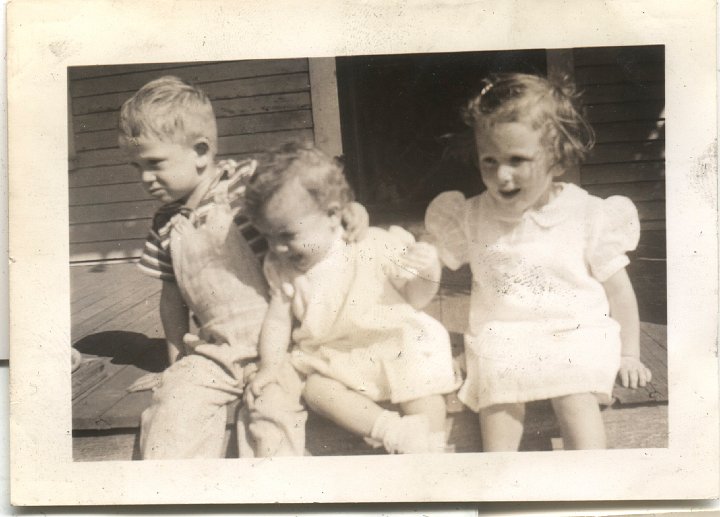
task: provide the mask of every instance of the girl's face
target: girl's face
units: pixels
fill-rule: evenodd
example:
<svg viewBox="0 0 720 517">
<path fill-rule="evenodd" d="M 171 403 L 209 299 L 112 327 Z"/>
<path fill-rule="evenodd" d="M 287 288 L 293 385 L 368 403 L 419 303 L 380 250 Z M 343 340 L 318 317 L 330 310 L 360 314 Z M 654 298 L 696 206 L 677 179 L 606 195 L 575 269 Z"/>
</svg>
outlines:
<svg viewBox="0 0 720 517">
<path fill-rule="evenodd" d="M 322 210 L 298 180 L 294 179 L 281 187 L 264 206 L 262 218 L 257 223 L 258 228 L 268 240 L 270 250 L 282 261 L 300 271 L 307 271 L 327 254 L 335 240 L 341 223 L 338 207 L 331 207 L 326 211 Z"/>
<path fill-rule="evenodd" d="M 518 216 L 532 208 L 539 208 L 546 204 L 550 199 L 553 176 L 557 174 L 552 171 L 552 157 L 541 142 L 543 133 L 522 122 L 503 122 L 475 132 L 476 143 L 482 179 L 490 195 L 496 202 L 500 209 L 508 215 Z"/>
</svg>

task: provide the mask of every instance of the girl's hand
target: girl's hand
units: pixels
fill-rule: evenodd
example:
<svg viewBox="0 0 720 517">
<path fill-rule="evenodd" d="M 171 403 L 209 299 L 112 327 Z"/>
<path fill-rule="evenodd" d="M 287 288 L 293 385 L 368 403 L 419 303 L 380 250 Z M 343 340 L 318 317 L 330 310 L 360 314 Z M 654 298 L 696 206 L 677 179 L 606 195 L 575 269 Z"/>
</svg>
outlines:
<svg viewBox="0 0 720 517">
<path fill-rule="evenodd" d="M 633 389 L 646 386 L 647 383 L 651 381 L 652 377 L 651 371 L 641 362 L 639 358 L 632 356 L 622 356 L 619 372 L 618 374 L 620 378 L 623 387 L 629 387 Z"/>
<path fill-rule="evenodd" d="M 267 368 L 262 368 L 255 373 L 249 384 L 249 388 L 254 396 L 260 396 L 265 386 L 274 383 L 279 383 L 277 368 Z"/>
<path fill-rule="evenodd" d="M 355 202 L 351 202 L 343 210 L 341 216 L 343 226 L 345 230 L 345 240 L 349 242 L 357 242 L 364 238 L 369 226 L 369 215 L 364 206 Z"/>
<path fill-rule="evenodd" d="M 406 253 L 401 258 L 400 267 L 412 277 L 421 277 L 428 280 L 437 281 L 439 279 L 435 273 L 439 270 L 439 259 L 437 251 L 433 245 L 426 242 L 416 242 L 408 246 Z"/>
</svg>

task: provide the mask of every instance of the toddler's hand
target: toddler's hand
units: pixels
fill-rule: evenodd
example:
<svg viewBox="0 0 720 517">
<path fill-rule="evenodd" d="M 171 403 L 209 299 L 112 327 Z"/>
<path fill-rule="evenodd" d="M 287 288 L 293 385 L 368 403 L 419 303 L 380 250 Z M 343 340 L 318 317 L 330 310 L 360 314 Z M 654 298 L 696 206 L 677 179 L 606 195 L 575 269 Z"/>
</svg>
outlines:
<svg viewBox="0 0 720 517">
<path fill-rule="evenodd" d="M 238 166 L 238 162 L 232 159 L 224 159 L 218 161 L 216 166 L 219 171 L 224 172 L 232 173 L 236 170 Z"/>
<path fill-rule="evenodd" d="M 254 396 L 260 396 L 264 387 L 270 384 L 279 382 L 277 369 L 271 368 L 260 368 L 253 376 L 249 384 L 250 390 Z"/>
<path fill-rule="evenodd" d="M 257 164 L 256 160 L 244 159 L 239 162 L 233 159 L 225 159 L 217 161 L 216 168 L 221 172 L 231 174 L 238 174 L 245 180 L 249 179 L 254 172 Z"/>
<path fill-rule="evenodd" d="M 618 373 L 623 387 L 629 387 L 633 389 L 646 386 L 647 383 L 651 381 L 652 377 L 651 371 L 641 362 L 639 358 L 631 356 L 623 356 L 621 359 L 620 368 Z"/>
<path fill-rule="evenodd" d="M 400 267 L 406 271 L 413 277 L 420 276 L 426 279 L 433 280 L 439 280 L 431 273 L 438 268 L 439 262 L 438 254 L 436 248 L 431 244 L 424 242 L 416 242 L 408 246 L 407 250 L 404 255 L 400 258 Z"/>
<path fill-rule="evenodd" d="M 162 377 L 162 373 L 150 373 L 142 376 L 138 379 L 131 385 L 127 389 L 128 392 L 136 392 L 150 390 L 154 391 L 161 383 Z"/>
<path fill-rule="evenodd" d="M 369 215 L 364 206 L 356 202 L 352 202 L 345 207 L 341 214 L 343 227 L 345 228 L 345 240 L 349 242 L 356 242 L 363 239 L 369 226 Z"/>
</svg>

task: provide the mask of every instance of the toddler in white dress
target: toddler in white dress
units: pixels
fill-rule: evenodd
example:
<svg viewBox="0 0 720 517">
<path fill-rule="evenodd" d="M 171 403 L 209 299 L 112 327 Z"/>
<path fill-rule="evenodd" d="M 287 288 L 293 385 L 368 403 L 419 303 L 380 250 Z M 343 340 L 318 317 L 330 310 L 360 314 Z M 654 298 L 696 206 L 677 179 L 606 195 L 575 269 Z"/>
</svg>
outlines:
<svg viewBox="0 0 720 517">
<path fill-rule="evenodd" d="M 438 247 L 442 263 L 453 270 L 469 262 L 473 278 L 469 327 L 466 336 L 467 377 L 458 397 L 480 415 L 483 448 L 487 451 L 517 450 L 522 434 L 526 401 L 550 399 L 559 422 L 566 449 L 604 448 L 607 442 L 597 400 L 609 402 L 617 372 L 625 386 L 645 386 L 652 374 L 639 360 L 639 321 L 636 297 L 624 267 L 630 262 L 625 253 L 637 247 L 640 229 L 636 208 L 628 198 L 616 196 L 603 200 L 574 185 L 552 181 L 580 161 L 593 142 L 593 131 L 572 105 L 572 92 L 533 75 L 503 74 L 490 78 L 480 94 L 471 100 L 465 112 L 467 123 L 473 127 L 481 175 L 487 191 L 467 200 L 461 192 L 444 192 L 431 203 L 426 214 L 426 227 Z"/>
<path fill-rule="evenodd" d="M 303 398 L 310 408 L 352 432 L 395 453 L 443 452 L 445 448 L 445 404 L 443 395 L 456 388 L 448 333 L 441 324 L 419 310 L 431 300 L 438 288 L 440 265 L 434 246 L 416 241 L 409 233 L 396 226 L 389 231 L 370 227 L 365 238 L 352 244 L 344 240 L 339 214 L 353 196 L 338 162 L 309 145 L 289 144 L 261 161 L 246 190 L 247 209 L 258 228 L 267 238 L 270 248 L 263 268 L 270 287 L 271 300 L 260 338 L 260 369 L 250 385 L 253 394 L 259 396 L 266 385 L 277 381 L 288 359 L 305 380 Z M 385 401 L 399 405 L 400 413 L 383 409 L 378 403 Z M 287 352 L 290 341 L 293 345 L 289 358 Z"/>
</svg>

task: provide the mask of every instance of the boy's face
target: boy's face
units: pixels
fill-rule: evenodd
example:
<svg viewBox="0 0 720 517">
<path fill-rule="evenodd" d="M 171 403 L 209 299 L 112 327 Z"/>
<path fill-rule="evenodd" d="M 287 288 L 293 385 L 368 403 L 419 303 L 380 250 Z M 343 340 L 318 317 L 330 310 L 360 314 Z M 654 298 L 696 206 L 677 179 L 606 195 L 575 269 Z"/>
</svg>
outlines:
<svg viewBox="0 0 720 517">
<path fill-rule="evenodd" d="M 140 172 L 142 184 L 149 194 L 162 202 L 167 203 L 181 199 L 192 193 L 202 180 L 202 172 L 207 164 L 207 153 L 198 152 L 198 146 L 184 145 L 146 137 L 139 137 L 135 141 L 124 146 L 129 158 L 129 163 Z"/>
</svg>

